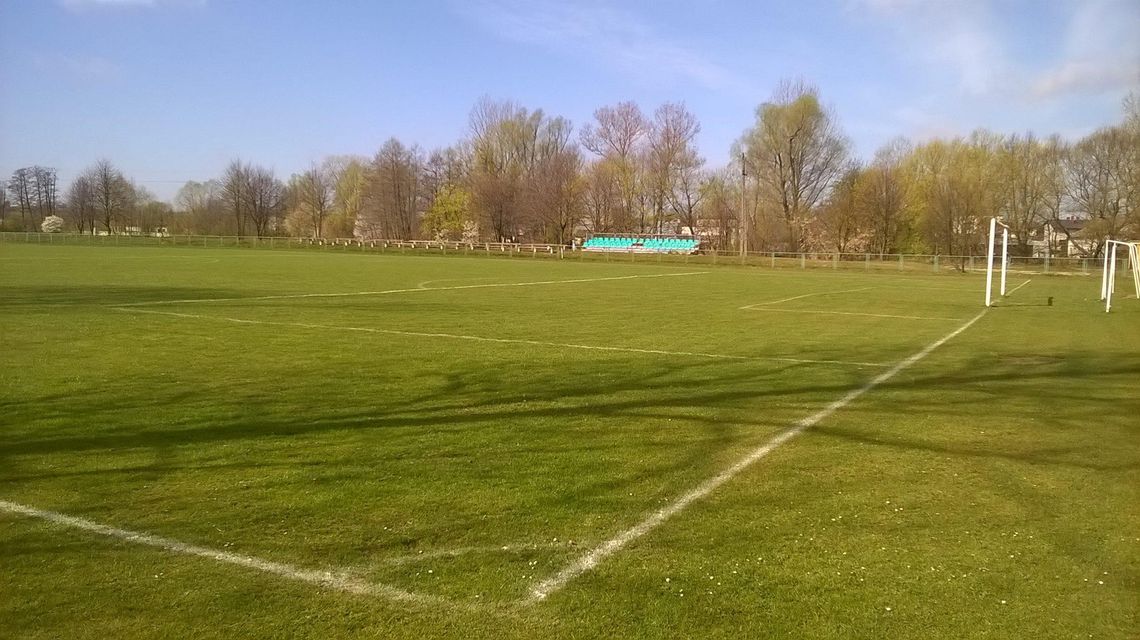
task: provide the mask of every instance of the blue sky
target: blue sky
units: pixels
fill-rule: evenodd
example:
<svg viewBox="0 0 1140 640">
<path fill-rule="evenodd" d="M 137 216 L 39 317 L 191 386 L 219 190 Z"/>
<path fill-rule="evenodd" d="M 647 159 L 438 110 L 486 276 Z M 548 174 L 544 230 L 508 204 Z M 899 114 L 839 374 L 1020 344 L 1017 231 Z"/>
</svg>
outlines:
<svg viewBox="0 0 1140 640">
<path fill-rule="evenodd" d="M 664 101 L 683 101 L 701 120 L 700 148 L 712 167 L 726 163 L 731 144 L 754 119 L 754 111 L 782 78 L 803 78 L 818 85 L 825 101 L 834 107 L 858 157 L 871 158 L 876 148 L 899 134 L 916 139 L 963 134 L 981 126 L 1003 132 L 1032 131 L 1075 138 L 1119 119 L 1122 96 L 1140 85 L 1140 0 L 1035 1 L 847 0 L 780 2 L 717 0 L 603 2 L 596 0 L 423 0 L 419 2 L 200 0 L 0 0 L 0 176 L 29 164 L 55 166 L 64 184 L 99 157 L 106 157 L 161 197 L 170 198 L 183 181 L 214 178 L 234 156 L 266 165 L 285 177 L 330 154 L 373 154 L 390 135 L 432 149 L 466 136 L 469 109 L 483 95 L 564 116 L 580 127 L 598 106 L 634 99 L 648 113 Z"/>
</svg>

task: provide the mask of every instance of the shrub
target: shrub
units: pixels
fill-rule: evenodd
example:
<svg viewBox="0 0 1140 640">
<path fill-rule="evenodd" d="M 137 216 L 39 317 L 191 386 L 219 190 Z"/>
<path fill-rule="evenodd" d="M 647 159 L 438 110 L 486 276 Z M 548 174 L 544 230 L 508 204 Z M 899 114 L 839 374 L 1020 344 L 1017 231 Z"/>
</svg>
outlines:
<svg viewBox="0 0 1140 640">
<path fill-rule="evenodd" d="M 57 233 L 61 232 L 64 226 L 64 219 L 58 216 L 52 215 L 46 217 L 41 224 L 41 230 L 45 233 Z"/>
</svg>

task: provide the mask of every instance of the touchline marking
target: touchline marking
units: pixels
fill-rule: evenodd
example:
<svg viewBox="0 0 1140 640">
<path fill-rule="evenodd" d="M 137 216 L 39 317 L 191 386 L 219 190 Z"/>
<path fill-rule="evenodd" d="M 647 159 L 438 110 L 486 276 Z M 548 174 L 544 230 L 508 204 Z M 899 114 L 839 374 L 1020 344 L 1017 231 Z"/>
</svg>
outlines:
<svg viewBox="0 0 1140 640">
<path fill-rule="evenodd" d="M 0 500 L 0 511 L 41 519 L 57 525 L 73 528 L 132 543 L 156 548 L 173 553 L 196 556 L 259 571 L 277 576 L 334 590 L 365 596 L 376 596 L 396 601 L 436 605 L 463 606 L 443 598 L 414 593 L 387 585 L 362 581 L 335 572 L 305 569 L 250 556 L 245 556 L 182 542 L 164 537 L 112 527 L 81 518 Z"/>
<path fill-rule="evenodd" d="M 966 330 L 985 315 L 986 309 L 958 328 L 898 363 L 863 386 L 852 391 L 772 438 L 717 475 L 705 481 L 670 504 L 652 513 L 642 521 L 604 542 L 577 559 L 552 576 L 533 585 L 524 603 L 532 604 L 543 600 L 576 578 L 595 567 L 603 560 L 616 553 L 632 542 L 646 535 L 694 502 L 703 498 L 782 445 L 924 358 L 936 349 Z"/>
<path fill-rule="evenodd" d="M 438 338 L 507 344 L 521 344 L 533 346 L 674 356 L 685 356 L 714 359 L 750 361 L 771 361 L 801 364 L 823 364 L 864 367 L 885 367 L 890 365 L 880 363 L 834 360 L 822 360 L 775 356 L 749 356 L 683 351 L 675 351 L 626 347 L 605 346 L 503 338 L 433 332 L 421 332 L 375 328 L 245 319 L 207 315 L 118 307 L 110 307 L 114 310 L 130 313 L 148 314 L 193 319 L 218 321 L 249 325 L 262 325 L 324 330 L 334 330 L 429 338 Z"/>
<path fill-rule="evenodd" d="M 777 308 L 742 307 L 742 309 L 747 309 L 753 311 L 763 311 L 812 314 L 853 316 L 887 318 L 919 320 L 942 320 L 957 321 L 963 318 L 921 316 L 881 314 L 852 312 L 826 311 L 808 310 Z"/>
<path fill-rule="evenodd" d="M 332 297 L 369 296 L 430 291 L 439 291 L 505 287 L 517 287 L 627 280 L 631 279 L 677 277 L 708 274 L 706 271 L 694 272 L 647 274 L 575 279 L 463 285 L 443 287 L 421 287 L 359 292 L 290 294 L 242 297 L 184 299 L 136 302 L 120 304 L 115 306 L 141 306 L 196 303 L 223 302 Z"/>
<path fill-rule="evenodd" d="M 872 289 L 874 287 L 864 287 L 854 289 L 839 291 L 832 291 L 811 293 L 799 295 L 782 299 L 771 301 L 757 303 L 740 307 L 740 309 L 751 309 L 760 306 L 781 304 L 782 303 L 809 297 L 827 295 L 834 295 L 859 292 Z"/>
</svg>

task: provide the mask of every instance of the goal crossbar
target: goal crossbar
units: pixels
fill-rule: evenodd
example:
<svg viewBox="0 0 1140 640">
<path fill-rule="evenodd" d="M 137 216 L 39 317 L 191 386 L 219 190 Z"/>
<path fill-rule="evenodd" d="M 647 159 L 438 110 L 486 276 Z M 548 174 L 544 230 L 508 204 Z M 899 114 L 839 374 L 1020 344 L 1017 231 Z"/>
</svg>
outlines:
<svg viewBox="0 0 1140 640">
<path fill-rule="evenodd" d="M 1102 271 L 1101 300 L 1105 302 L 1105 312 L 1111 311 L 1112 298 L 1115 288 L 1118 248 L 1126 251 L 1135 291 L 1137 298 L 1140 298 L 1140 242 L 1107 239 L 1104 248 L 1104 259 Z"/>
<path fill-rule="evenodd" d="M 997 229 L 1000 225 L 1002 232 L 1002 247 L 1000 269 L 1000 281 L 999 286 L 1000 296 L 1004 297 L 1006 293 L 1008 254 L 1009 227 L 996 217 L 992 217 L 990 221 L 987 249 L 986 283 L 985 290 L 985 306 L 989 307 L 993 305 L 992 288 L 994 271 L 995 245 Z"/>
</svg>

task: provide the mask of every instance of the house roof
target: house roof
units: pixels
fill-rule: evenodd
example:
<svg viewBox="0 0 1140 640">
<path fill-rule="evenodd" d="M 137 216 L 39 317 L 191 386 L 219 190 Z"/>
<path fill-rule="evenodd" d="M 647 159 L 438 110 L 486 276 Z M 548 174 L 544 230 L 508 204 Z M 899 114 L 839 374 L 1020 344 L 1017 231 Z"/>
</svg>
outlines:
<svg viewBox="0 0 1140 640">
<path fill-rule="evenodd" d="M 1050 220 L 1049 224 L 1058 230 L 1067 231 L 1071 233 L 1079 231 L 1087 225 L 1088 220 L 1084 219 L 1071 219 Z"/>
</svg>

